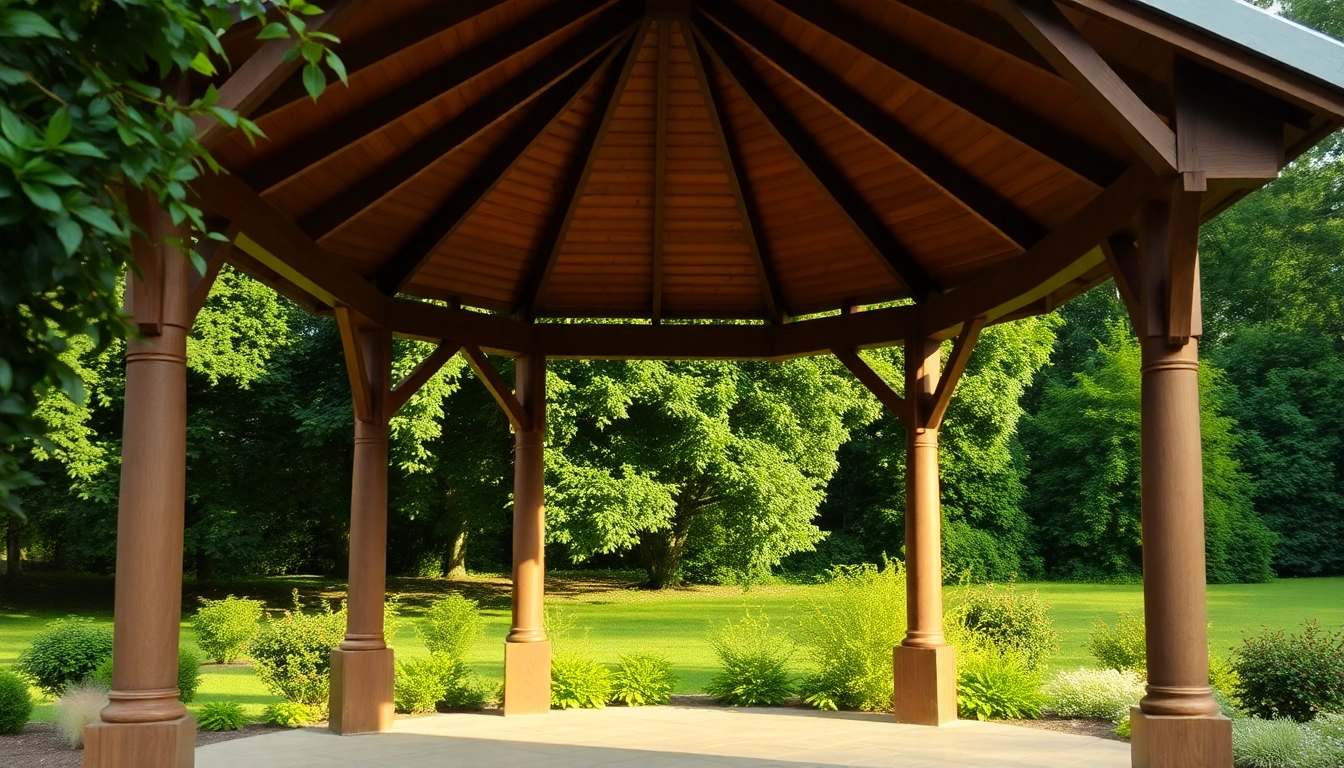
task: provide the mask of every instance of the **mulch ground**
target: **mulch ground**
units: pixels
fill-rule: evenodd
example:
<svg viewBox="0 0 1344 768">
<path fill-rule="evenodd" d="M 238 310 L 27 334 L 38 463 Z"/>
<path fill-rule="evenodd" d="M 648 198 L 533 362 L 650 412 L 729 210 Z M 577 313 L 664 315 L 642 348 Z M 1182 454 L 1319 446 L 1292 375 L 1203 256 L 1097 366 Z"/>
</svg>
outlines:
<svg viewBox="0 0 1344 768">
<path fill-rule="evenodd" d="M 30 722 L 18 734 L 0 735 L 0 763 L 7 768 L 81 768 L 83 761 L 83 749 L 68 747 L 59 737 L 54 723 Z M 197 731 L 196 746 L 200 746 L 273 732 L 281 729 L 273 726 L 251 725 L 240 731 L 213 732 Z"/>
<path fill-rule="evenodd" d="M 1116 723 L 1104 720 L 1071 719 L 1048 717 L 1034 720 L 1012 720 L 998 721 L 1010 725 L 1054 731 L 1127 742 L 1129 741 L 1115 733 Z"/>
</svg>

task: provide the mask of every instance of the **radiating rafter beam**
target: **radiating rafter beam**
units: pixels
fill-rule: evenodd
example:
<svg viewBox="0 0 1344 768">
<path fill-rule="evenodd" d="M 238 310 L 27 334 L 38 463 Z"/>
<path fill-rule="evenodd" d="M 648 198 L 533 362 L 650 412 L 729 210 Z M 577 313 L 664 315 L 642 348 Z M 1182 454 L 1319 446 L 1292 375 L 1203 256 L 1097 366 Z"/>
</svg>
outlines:
<svg viewBox="0 0 1344 768">
<path fill-rule="evenodd" d="M 963 325 L 961 333 L 955 343 L 946 368 L 940 377 L 930 403 L 926 423 L 927 428 L 933 429 L 939 428 L 950 404 L 951 398 L 969 360 L 970 355 L 987 320 L 985 316 L 978 316 L 968 321 Z"/>
<path fill-rule="evenodd" d="M 548 88 L 565 87 L 582 82 L 596 71 L 600 53 L 622 34 L 616 30 L 597 47 L 589 47 L 593 40 L 585 36 L 578 36 L 563 44 L 519 73 L 500 88 L 491 91 L 440 127 L 424 135 L 413 144 L 303 217 L 299 225 L 313 238 L 319 240 L 399 188 L 442 158 L 517 110 Z M 492 158 L 498 154 L 494 149 L 490 151 Z M 531 125 L 532 119 L 522 121 Z"/>
<path fill-rule="evenodd" d="M 438 35 L 503 3 L 508 0 L 453 0 L 453 2 L 431 3 L 379 28 L 377 32 L 355 42 L 343 42 L 336 49 L 349 76 L 353 76 L 415 45 Z M 307 98 L 307 93 L 300 73 L 293 73 L 254 111 L 253 119 L 258 119 Z"/>
<path fill-rule="evenodd" d="M 265 192 L 379 131 L 560 30 L 588 16 L 602 4 L 601 0 L 569 0 L 552 5 L 367 103 L 325 126 L 295 140 L 280 151 L 239 172 L 240 176 L 257 190 Z M 574 46 L 595 48 L 638 18 L 639 6 L 629 4 L 633 0 L 619 0 L 598 13 L 588 25 L 574 35 Z"/>
<path fill-rule="evenodd" d="M 476 345 L 463 345 L 462 350 L 470 366 L 505 413 L 516 432 L 528 431 L 531 426 L 531 417 L 514 392 L 510 389 L 494 366 Z"/>
<path fill-rule="evenodd" d="M 737 48 L 727 34 L 711 22 L 692 25 L 706 52 L 746 96 L 759 115 L 848 218 L 858 234 L 866 241 L 891 275 L 905 284 L 918 302 L 939 291 L 932 279 L 833 162 L 818 143 L 768 86 Z"/>
<path fill-rule="evenodd" d="M 569 166 L 563 173 L 559 186 L 558 203 L 545 227 L 538 252 L 533 257 L 528 276 L 519 293 L 515 314 L 532 318 L 536 316 L 545 294 L 546 287 L 596 159 L 597 151 L 615 114 L 618 103 L 637 61 L 640 48 L 649 30 L 650 21 L 646 18 L 638 27 L 629 45 L 620 74 L 614 78 L 609 78 L 594 103 L 602 112 L 594 114 L 577 144 Z"/>
<path fill-rule="evenodd" d="M 653 200 L 652 275 L 652 294 L 651 319 L 656 323 L 660 322 L 662 313 L 665 230 L 665 207 L 669 97 L 669 84 L 671 21 L 664 19 L 658 22 L 655 110 L 655 158 Z"/>
<path fill-rule="evenodd" d="M 874 104 L 840 77 L 812 59 L 768 26 L 728 0 L 710 0 L 699 8 L 749 46 L 792 80 L 839 114 L 849 123 L 879 143 L 971 213 L 1023 249 L 1028 248 L 1044 236 L 1046 229 L 1033 218 L 881 108 Z M 708 36 L 715 34 L 708 23 L 701 27 Z"/>
<path fill-rule="evenodd" d="M 448 340 L 443 340 L 435 348 L 415 369 L 393 387 L 388 396 L 388 416 L 395 415 L 417 391 L 427 383 L 457 352 L 462 347 L 458 343 Z"/>
<path fill-rule="evenodd" d="M 864 385 L 889 411 L 908 427 L 910 418 L 910 410 L 906 400 L 899 394 L 852 349 L 833 349 L 832 354 L 848 368 L 858 381 Z"/>
<path fill-rule="evenodd" d="M 753 187 L 742 171 L 743 166 L 740 147 L 736 136 L 726 129 L 724 122 L 723 95 L 716 82 L 709 77 L 709 65 L 696 42 L 689 24 L 682 24 L 681 32 L 690 55 L 691 62 L 728 177 L 746 239 L 756 267 L 768 316 L 773 323 L 783 322 L 787 314 L 769 246 L 761 237 L 762 230 Z"/>
<path fill-rule="evenodd" d="M 812 0 L 774 0 L 807 22 L 994 127 L 1078 175 L 1102 187 L 1114 181 L 1126 168 L 1124 161 L 1034 113 L 981 82 L 950 67 L 909 46 L 835 3 L 819 3 Z"/>
<path fill-rule="evenodd" d="M 1149 167 L 1161 174 L 1177 168 L 1175 133 L 1138 96 L 1082 36 L 1052 0 L 995 0 L 999 11 L 1019 32 L 1079 93 L 1111 126 Z"/>
</svg>

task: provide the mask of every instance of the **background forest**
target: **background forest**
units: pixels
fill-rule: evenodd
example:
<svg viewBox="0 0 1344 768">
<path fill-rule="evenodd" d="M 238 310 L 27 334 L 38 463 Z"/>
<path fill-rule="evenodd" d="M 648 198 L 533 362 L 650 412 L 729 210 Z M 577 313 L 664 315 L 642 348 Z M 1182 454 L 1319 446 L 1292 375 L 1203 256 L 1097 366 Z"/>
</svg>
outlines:
<svg viewBox="0 0 1344 768">
<path fill-rule="evenodd" d="M 551 567 L 643 569 L 652 588 L 692 581 L 747 583 L 780 574 L 806 578 L 839 564 L 902 556 L 904 430 L 834 359 L 816 358 L 783 363 L 552 361 L 549 374 L 547 501 Z M 1222 583 L 1344 573 L 1344 156 L 1344 139 L 1336 135 L 1204 228 L 1201 241 L 1205 329 L 1201 378 L 1209 580 Z M 1121 303 L 1109 282 L 1051 315 L 987 329 L 953 401 L 942 435 L 945 560 L 949 579 L 1137 580 L 1139 576 L 1139 352 Z M 225 269 L 189 341 L 189 434 L 186 568 L 200 578 L 316 572 L 340 575 L 345 566 L 353 427 L 349 389 L 333 321 L 306 313 L 249 278 Z M 454 359 L 392 421 L 390 568 L 395 572 L 431 576 L 507 570 L 512 463 L 509 424 L 467 367 Z M 36 407 L 51 441 L 23 458 L 41 484 L 21 492 L 24 516 L 8 515 L 7 554 L 13 572 L 20 558 L 64 569 L 106 572 L 113 566 L 124 347 L 72 336 L 62 358 L 81 377 L 87 396 L 82 403 L 53 390 Z M 1337 35 L 1344 31 L 1344 13 L 1333 0 L 1280 2 L 1279 11 Z M 396 371 L 406 373 L 430 350 L 425 344 L 398 341 Z M 871 366 L 897 381 L 900 349 L 864 353 Z"/>
</svg>

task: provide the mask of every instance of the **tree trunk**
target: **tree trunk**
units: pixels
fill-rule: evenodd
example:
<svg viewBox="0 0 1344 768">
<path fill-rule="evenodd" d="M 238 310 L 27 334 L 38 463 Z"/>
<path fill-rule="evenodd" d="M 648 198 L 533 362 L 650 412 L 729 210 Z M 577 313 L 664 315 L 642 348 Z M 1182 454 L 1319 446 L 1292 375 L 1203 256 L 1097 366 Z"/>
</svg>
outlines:
<svg viewBox="0 0 1344 768">
<path fill-rule="evenodd" d="M 640 533 L 640 552 L 648 578 L 646 588 L 656 590 L 679 585 L 681 581 L 679 571 L 694 512 L 687 512 L 680 503 L 670 528 Z"/>
<path fill-rule="evenodd" d="M 444 562 L 445 576 L 450 579 L 467 577 L 467 572 L 465 561 L 468 533 L 464 522 L 459 527 L 456 534 L 450 540 L 447 555 Z"/>
<path fill-rule="evenodd" d="M 6 573 L 11 578 L 17 578 L 22 572 L 22 561 L 19 534 L 21 526 L 21 520 L 15 515 L 9 515 L 6 539 Z"/>
</svg>

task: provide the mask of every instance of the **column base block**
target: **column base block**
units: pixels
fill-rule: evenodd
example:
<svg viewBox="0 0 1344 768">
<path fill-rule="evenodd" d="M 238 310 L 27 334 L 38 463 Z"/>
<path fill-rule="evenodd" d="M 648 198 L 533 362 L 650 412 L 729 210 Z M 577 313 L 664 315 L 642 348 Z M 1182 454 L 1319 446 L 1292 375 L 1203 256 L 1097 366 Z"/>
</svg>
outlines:
<svg viewBox="0 0 1344 768">
<path fill-rule="evenodd" d="M 937 726 L 957 720 L 957 680 L 955 647 L 948 645 L 930 648 L 899 646 L 894 648 L 894 697 L 893 706 L 895 721 L 903 723 Z"/>
<path fill-rule="evenodd" d="M 1199 716 L 1162 716 L 1145 714 L 1137 706 L 1131 708 L 1131 751 L 1133 768 L 1233 768 L 1231 720 L 1222 714 Z"/>
<path fill-rule="evenodd" d="M 505 642 L 504 697 L 503 710 L 504 716 L 549 713 L 551 701 L 551 645 L 549 641 L 519 643 Z"/>
<path fill-rule="evenodd" d="M 329 728 L 332 732 L 343 735 L 391 730 L 394 715 L 393 694 L 394 670 L 394 650 L 386 649 L 353 651 L 334 649 L 331 654 L 331 678 Z"/>
<path fill-rule="evenodd" d="M 84 733 L 83 768 L 122 768 L 129 765 L 138 768 L 192 768 L 194 764 L 196 722 L 192 716 L 186 715 L 173 720 L 147 723 L 112 723 L 97 721 L 87 727 Z"/>
</svg>

